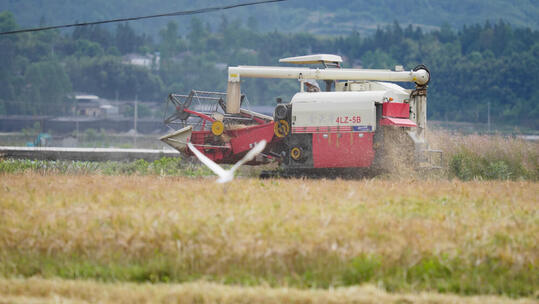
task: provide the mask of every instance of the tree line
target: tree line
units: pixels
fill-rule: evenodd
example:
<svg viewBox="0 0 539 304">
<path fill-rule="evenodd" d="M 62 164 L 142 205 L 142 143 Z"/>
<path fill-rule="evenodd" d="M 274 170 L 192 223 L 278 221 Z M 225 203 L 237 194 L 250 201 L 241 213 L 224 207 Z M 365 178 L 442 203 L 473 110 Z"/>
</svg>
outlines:
<svg viewBox="0 0 539 304">
<path fill-rule="evenodd" d="M 345 57 L 345 67 L 386 68 L 402 65 L 408 70 L 422 63 L 429 67 L 432 77 L 429 87 L 429 118 L 439 120 L 484 122 L 487 118 L 487 108 L 490 104 L 492 120 L 496 122 L 539 128 L 539 32 L 528 28 L 516 28 L 504 21 L 490 22 L 465 26 L 457 30 L 445 25 L 437 30 L 427 32 L 411 25 L 403 26 L 396 22 L 392 26 L 378 27 L 374 34 L 363 37 L 356 31 L 346 35 L 334 36 L 323 36 L 306 33 L 263 32 L 258 30 L 257 20 L 253 18 L 244 23 L 239 20 L 231 20 L 223 16 L 217 27 L 192 17 L 187 31 L 180 31 L 178 24 L 171 22 L 159 31 L 159 38 L 138 33 L 127 23 L 118 24 L 112 31 L 98 26 L 81 27 L 69 32 L 48 31 L 0 37 L 0 114 L 59 115 L 69 113 L 71 92 L 83 92 L 95 94 L 105 98 L 127 100 L 137 97 L 144 101 L 164 100 L 169 92 L 184 93 L 193 89 L 226 91 L 226 65 L 276 65 L 279 58 L 315 53 L 334 53 Z M 242 86 L 251 104 L 273 104 L 276 97 L 290 98 L 297 89 L 297 81 L 286 80 L 247 79 Z M 125 64 L 124 56 L 133 52 L 155 59 L 148 67 Z M 18 28 L 14 15 L 3 11 L 0 15 L 0 31 L 6 31 Z"/>
</svg>

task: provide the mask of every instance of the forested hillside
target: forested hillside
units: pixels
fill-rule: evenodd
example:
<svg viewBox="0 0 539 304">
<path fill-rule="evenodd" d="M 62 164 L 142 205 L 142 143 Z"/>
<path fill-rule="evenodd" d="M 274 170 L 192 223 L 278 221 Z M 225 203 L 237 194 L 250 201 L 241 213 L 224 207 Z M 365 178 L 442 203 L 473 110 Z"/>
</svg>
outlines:
<svg viewBox="0 0 539 304">
<path fill-rule="evenodd" d="M 66 112 L 71 101 L 67 96 L 74 91 L 86 92 L 113 99 L 130 99 L 137 95 L 140 100 L 163 100 L 169 92 L 187 92 L 192 89 L 217 90 L 224 91 L 226 87 L 226 65 L 276 65 L 279 58 L 314 53 L 334 53 L 345 57 L 345 66 L 361 66 L 367 68 L 392 68 L 399 63 L 410 69 L 421 62 L 431 69 L 432 81 L 429 86 L 429 119 L 485 122 L 488 102 L 494 122 L 539 128 L 539 32 L 533 29 L 514 26 L 502 21 L 467 25 L 457 30 L 447 26 L 428 32 L 419 27 L 397 23 L 377 28 L 372 35 L 363 35 L 357 32 L 344 35 L 322 36 L 310 33 L 284 33 L 280 31 L 259 31 L 253 18 L 248 22 L 220 16 L 217 27 L 195 18 L 190 19 L 184 35 L 178 24 L 171 22 L 159 30 L 159 37 L 154 39 L 133 29 L 131 24 L 118 24 L 110 30 L 100 27 L 84 27 L 67 34 L 51 31 L 0 37 L 0 114 L 61 114 Z M 276 97 L 289 98 L 297 88 L 297 80 L 246 80 L 242 87 L 252 104 L 273 104 Z M 148 67 L 125 64 L 125 54 L 137 53 L 161 60 Z M 17 28 L 16 16 L 3 11 L 0 15 L 0 32 Z"/>
<path fill-rule="evenodd" d="M 539 6 L 537 0 L 460 0 L 456 1 L 440 0 L 379 0 L 375 1 L 365 0 L 289 0 L 284 2 L 240 8 L 224 12 L 217 12 L 204 15 L 205 22 L 209 22 L 213 28 L 220 24 L 220 15 L 224 14 L 231 19 L 238 18 L 246 23 L 249 19 L 256 20 L 260 31 L 305 32 L 321 34 L 347 34 L 356 30 L 363 34 L 375 32 L 377 26 L 390 24 L 395 20 L 402 24 L 413 24 L 428 29 L 437 28 L 444 24 L 448 24 L 455 28 L 460 28 L 464 25 L 479 23 L 483 24 L 487 20 L 503 20 L 519 27 L 539 28 Z M 147 0 L 94 0 L 90 1 L 74 0 L 27 0 L 23 1 L 5 0 L 0 2 L 0 11 L 11 11 L 16 15 L 19 23 L 25 27 L 32 26 L 58 24 L 156 14 L 249 2 L 240 0 L 222 0 L 218 1 L 208 0 L 163 0 L 159 1 Z M 137 31 L 155 36 L 170 20 L 179 23 L 179 32 L 183 34 L 188 32 L 189 18 L 174 17 L 140 21 L 132 25 Z"/>
</svg>

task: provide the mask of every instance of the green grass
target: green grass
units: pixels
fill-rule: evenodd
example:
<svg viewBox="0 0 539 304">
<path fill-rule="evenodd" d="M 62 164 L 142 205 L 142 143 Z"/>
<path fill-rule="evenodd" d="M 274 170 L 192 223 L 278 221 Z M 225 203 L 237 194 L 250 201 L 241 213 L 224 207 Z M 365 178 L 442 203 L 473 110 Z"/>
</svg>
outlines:
<svg viewBox="0 0 539 304">
<path fill-rule="evenodd" d="M 101 162 L 79 161 L 59 161 L 37 160 L 0 159 L 0 173 L 9 174 L 29 172 L 35 172 L 51 174 L 75 174 L 73 175 L 88 174 L 119 175 L 149 175 L 172 176 L 202 176 L 211 175 L 211 171 L 203 166 L 186 161 L 179 157 L 173 158 L 163 157 L 163 158 L 150 162 L 141 159 L 131 162 L 123 162 L 111 161 Z"/>
<path fill-rule="evenodd" d="M 361 255 L 346 261 L 336 256 L 328 255 L 316 257 L 297 257 L 294 266 L 290 268 L 280 268 L 278 261 L 274 261 L 271 268 L 259 269 L 246 267 L 244 263 L 228 265 L 227 270 L 212 274 L 210 265 L 192 265 L 178 256 L 158 254 L 141 259 L 119 257 L 115 260 L 104 262 L 90 256 L 76 256 L 31 254 L 21 252 L 2 255 L 2 259 L 10 262 L 0 265 L 0 275 L 8 277 L 13 276 L 73 279 L 91 279 L 108 282 L 125 282 L 178 283 L 195 281 L 201 279 L 228 284 L 248 286 L 267 285 L 273 287 L 288 286 L 298 288 L 322 288 L 357 285 L 366 283 L 375 284 L 391 292 L 407 292 L 430 291 L 468 295 L 487 294 L 496 294 L 514 297 L 527 297 L 534 296 L 539 282 L 538 272 L 533 263 L 516 267 L 513 263 L 490 257 L 485 258 L 479 263 L 473 258 L 464 259 L 425 255 L 416 261 L 411 257 L 403 257 L 398 261 L 386 261 L 383 257 L 375 255 Z M 245 260 L 246 264 L 256 264 L 256 261 Z"/>
<path fill-rule="evenodd" d="M 539 163 L 537 158 L 533 159 L 535 163 L 530 168 L 526 168 L 521 161 L 515 161 L 507 157 L 498 155 L 484 156 L 469 150 L 464 149 L 450 157 L 449 167 L 451 174 L 462 180 L 468 181 L 477 178 L 489 180 L 517 180 L 519 179 L 539 181 Z"/>
<path fill-rule="evenodd" d="M 444 151 L 444 161 L 442 169 L 449 178 L 455 177 L 465 181 L 476 179 L 485 180 L 530 180 L 535 181 L 539 180 L 539 143 L 527 141 L 509 136 L 495 135 L 463 135 L 440 130 L 431 130 L 428 137 L 430 147 Z"/>
</svg>

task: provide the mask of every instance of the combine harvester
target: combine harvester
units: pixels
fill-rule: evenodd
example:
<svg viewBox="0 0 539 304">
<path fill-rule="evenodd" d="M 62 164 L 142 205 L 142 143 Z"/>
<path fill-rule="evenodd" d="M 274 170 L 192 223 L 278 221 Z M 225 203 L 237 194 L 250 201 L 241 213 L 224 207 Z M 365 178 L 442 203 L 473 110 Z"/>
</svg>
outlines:
<svg viewBox="0 0 539 304">
<path fill-rule="evenodd" d="M 387 168 L 386 152 L 398 145 L 405 154 L 411 154 L 407 161 L 418 167 L 432 167 L 433 153 L 437 153 L 441 161 L 441 151 L 429 150 L 425 137 L 426 127 L 427 86 L 430 79 L 430 72 L 422 64 L 408 72 L 397 66 L 396 71 L 367 69 L 351 69 L 341 68 L 342 58 L 336 55 L 319 54 L 280 59 L 281 63 L 298 64 L 318 64 L 323 68 L 313 68 L 274 66 L 240 66 L 228 68 L 228 84 L 226 93 L 192 91 L 187 95 L 170 94 L 166 102 L 173 105 L 173 113 L 165 118 L 165 124 L 176 130 L 160 139 L 184 154 L 193 155 L 187 147 L 188 141 L 215 163 L 232 164 L 238 161 L 258 142 L 265 140 L 268 144 L 263 152 L 248 164 L 254 165 L 277 162 L 281 168 L 281 174 L 332 172 L 336 169 L 351 168 Z M 298 79 L 300 91 L 294 95 L 289 103 L 283 103 L 279 98 L 272 117 L 241 108 L 245 96 L 241 94 L 241 78 L 264 78 Z M 412 91 L 386 81 L 397 82 L 413 82 L 417 86 Z M 321 91 L 316 80 L 324 81 L 325 89 Z M 385 138 L 399 138 L 399 141 L 389 141 Z"/>
</svg>

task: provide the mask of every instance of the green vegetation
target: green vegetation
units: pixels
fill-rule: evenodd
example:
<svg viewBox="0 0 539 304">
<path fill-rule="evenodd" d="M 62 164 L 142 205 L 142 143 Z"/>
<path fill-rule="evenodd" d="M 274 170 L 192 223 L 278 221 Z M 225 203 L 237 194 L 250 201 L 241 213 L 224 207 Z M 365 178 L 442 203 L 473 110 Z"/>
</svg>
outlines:
<svg viewBox="0 0 539 304">
<path fill-rule="evenodd" d="M 444 161 L 442 165 L 447 177 L 455 177 L 466 181 L 475 179 L 492 180 L 530 180 L 535 181 L 539 180 L 539 143 L 506 136 L 496 135 L 492 136 L 482 135 L 462 135 L 434 130 L 429 133 L 428 139 L 431 146 L 444 151 Z"/>
<path fill-rule="evenodd" d="M 46 174 L 72 174 L 76 175 L 87 174 L 120 175 L 149 175 L 172 176 L 200 176 L 211 175 L 210 171 L 206 167 L 197 165 L 184 161 L 180 157 L 174 158 L 164 157 L 151 163 L 141 159 L 133 162 L 118 162 L 112 161 L 100 162 L 78 161 L 57 161 L 35 160 L 0 159 L 0 174 L 8 174 L 30 172 L 34 172 Z"/>
<path fill-rule="evenodd" d="M 72 102 L 65 96 L 72 91 L 88 92 L 111 99 L 161 100 L 170 92 L 186 93 L 192 89 L 225 91 L 226 87 L 226 65 L 276 65 L 279 58 L 310 53 L 336 53 L 345 56 L 347 66 L 361 66 L 367 68 L 393 68 L 395 64 L 403 64 L 408 70 L 423 62 L 432 71 L 432 81 L 429 87 L 429 118 L 433 120 L 486 122 L 489 103 L 493 123 L 520 125 L 533 129 L 539 127 L 539 36 L 539 31 L 528 28 L 515 27 L 503 21 L 463 26 L 456 31 L 447 24 L 438 29 L 428 32 L 412 25 L 402 26 L 398 23 L 377 28 L 371 35 L 363 36 L 358 32 L 330 37 L 304 33 L 263 32 L 257 30 L 253 20 L 245 25 L 239 19 L 231 20 L 223 16 L 216 27 L 197 18 L 190 19 L 186 32 L 172 21 L 159 31 L 159 38 L 155 41 L 146 35 L 135 32 L 129 24 L 120 24 L 111 30 L 97 26 L 78 28 L 69 34 L 52 31 L 0 37 L 1 61 L 0 81 L 6 85 L 0 86 L 0 114 L 54 114 L 69 113 Z M 251 104 L 272 104 L 276 97 L 282 97 L 286 101 L 297 89 L 297 81 L 291 80 L 246 79 L 242 87 Z M 133 52 L 146 56 L 152 63 L 146 67 L 126 64 L 124 56 Z M 0 31 L 18 28 L 14 15 L 4 10 L 0 15 Z"/>
<path fill-rule="evenodd" d="M 363 34 L 375 32 L 377 25 L 384 25 L 396 20 L 404 24 L 415 24 L 425 28 L 436 28 L 446 23 L 458 28 L 471 23 L 482 23 L 486 21 L 503 19 L 517 26 L 539 28 L 537 17 L 539 9 L 535 0 L 461 0 L 457 2 L 450 2 L 442 0 L 380 0 L 375 2 L 366 0 L 336 0 L 330 1 L 313 0 L 309 1 L 290 1 L 236 9 L 212 14 L 202 15 L 213 28 L 219 24 L 222 15 L 241 19 L 252 27 L 264 31 L 307 32 L 338 35 L 358 30 Z M 157 4 L 150 0 L 116 0 L 112 2 L 104 0 L 96 0 L 88 2 L 67 3 L 61 0 L 50 0 L 46 2 L 28 1 L 0 1 L 0 11 L 6 10 L 14 13 L 22 25 L 29 26 L 60 24 L 98 20 L 163 13 L 240 3 L 240 0 L 229 0 L 217 2 L 210 0 L 162 0 Z M 132 23 L 136 31 L 157 36 L 160 29 L 164 27 L 171 18 L 159 18 Z M 179 23 L 182 35 L 188 32 L 189 18 L 176 17 L 172 20 Z"/>
<path fill-rule="evenodd" d="M 470 180 L 474 178 L 507 180 L 520 178 L 524 179 L 537 180 L 539 177 L 537 170 L 531 172 L 522 167 L 522 163 L 512 163 L 508 161 L 495 159 L 491 160 L 469 151 L 463 151 L 453 156 L 450 161 L 450 166 L 451 172 L 461 180 Z"/>
<path fill-rule="evenodd" d="M 327 255 L 316 257 L 298 257 L 291 262 L 298 266 L 285 270 L 280 268 L 277 261 L 272 261 L 262 269 L 254 269 L 244 263 L 257 264 L 255 260 L 247 260 L 231 263 L 223 273 L 212 274 L 209 265 L 197 265 L 188 260 L 179 258 L 175 255 L 162 255 L 157 248 L 155 255 L 138 258 L 126 258 L 118 257 L 106 263 L 90 256 L 73 254 L 52 256 L 41 254 L 13 253 L 0 255 L 3 260 L 10 261 L 10 265 L 0 265 L 0 275 L 11 276 L 54 278 L 87 280 L 92 279 L 109 282 L 168 283 L 180 283 L 201 280 L 221 282 L 232 285 L 251 286 L 266 284 L 272 287 L 289 286 L 297 288 L 323 288 L 358 285 L 368 283 L 377 284 L 390 292 L 416 291 L 423 290 L 466 295 L 489 294 L 499 294 L 517 298 L 534 296 L 537 280 L 536 267 L 532 264 L 515 267 L 513 263 L 498 259 L 489 258 L 478 265 L 474 265 L 477 259 L 446 258 L 426 255 L 416 261 L 411 257 L 403 257 L 402 260 L 383 263 L 384 258 L 379 256 L 361 256 L 345 261 L 337 256 Z"/>
</svg>

